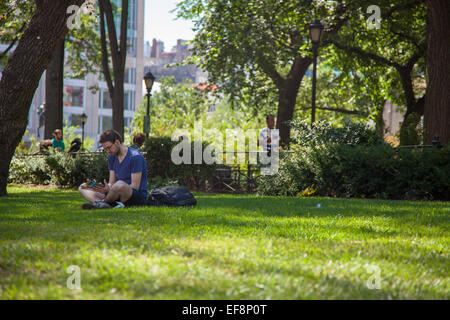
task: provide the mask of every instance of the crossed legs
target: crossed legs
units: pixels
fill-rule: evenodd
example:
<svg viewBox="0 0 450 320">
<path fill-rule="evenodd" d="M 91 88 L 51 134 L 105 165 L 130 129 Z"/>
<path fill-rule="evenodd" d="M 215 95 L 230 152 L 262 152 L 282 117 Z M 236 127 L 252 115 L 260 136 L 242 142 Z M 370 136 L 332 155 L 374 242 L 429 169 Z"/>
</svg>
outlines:
<svg viewBox="0 0 450 320">
<path fill-rule="evenodd" d="M 83 189 L 80 185 L 79 190 L 80 194 L 87 200 L 91 202 L 102 201 L 108 203 L 112 203 L 117 200 L 124 203 L 131 198 L 132 194 L 132 187 L 123 181 L 119 180 L 113 184 L 106 196 L 104 194 L 88 189 Z"/>
</svg>

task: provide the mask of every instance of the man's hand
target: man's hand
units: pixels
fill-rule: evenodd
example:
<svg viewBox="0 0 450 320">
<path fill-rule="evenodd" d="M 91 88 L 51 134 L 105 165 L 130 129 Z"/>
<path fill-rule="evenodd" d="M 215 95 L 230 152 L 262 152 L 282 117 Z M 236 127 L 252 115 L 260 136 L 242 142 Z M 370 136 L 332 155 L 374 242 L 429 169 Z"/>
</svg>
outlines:
<svg viewBox="0 0 450 320">
<path fill-rule="evenodd" d="M 100 184 L 97 185 L 93 187 L 89 186 L 86 187 L 86 188 L 94 191 L 97 192 L 104 194 L 108 193 L 106 192 L 105 191 L 105 186 L 104 186 Z"/>
<path fill-rule="evenodd" d="M 105 179 L 102 181 L 106 184 L 105 185 L 103 188 L 103 192 L 101 193 L 106 194 L 112 189 L 109 187 L 109 183 L 105 181 L 107 180 Z"/>
</svg>

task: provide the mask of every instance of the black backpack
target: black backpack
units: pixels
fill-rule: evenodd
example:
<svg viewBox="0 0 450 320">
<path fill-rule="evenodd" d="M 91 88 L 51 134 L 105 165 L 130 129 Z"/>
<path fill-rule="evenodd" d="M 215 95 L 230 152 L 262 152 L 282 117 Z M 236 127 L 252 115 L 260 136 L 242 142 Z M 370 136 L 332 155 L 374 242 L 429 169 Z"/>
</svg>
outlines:
<svg viewBox="0 0 450 320">
<path fill-rule="evenodd" d="M 170 186 L 165 186 L 167 187 L 157 188 L 151 190 L 146 203 L 149 206 L 194 206 L 198 203 L 191 192 L 187 189 L 182 187 Z"/>
</svg>

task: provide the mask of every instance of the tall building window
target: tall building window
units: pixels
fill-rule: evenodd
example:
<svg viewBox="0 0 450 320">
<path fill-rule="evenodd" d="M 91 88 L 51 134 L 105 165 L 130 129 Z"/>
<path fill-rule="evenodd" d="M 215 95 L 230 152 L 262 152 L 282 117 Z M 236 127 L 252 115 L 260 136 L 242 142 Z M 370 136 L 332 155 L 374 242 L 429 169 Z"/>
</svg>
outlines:
<svg viewBox="0 0 450 320">
<path fill-rule="evenodd" d="M 63 103 L 64 106 L 73 107 L 83 107 L 83 87 L 69 86 L 64 86 Z"/>
<path fill-rule="evenodd" d="M 135 102 L 134 91 L 125 91 L 124 94 L 124 110 L 136 111 L 135 110 Z"/>
<path fill-rule="evenodd" d="M 100 96 L 101 102 L 100 104 L 103 109 L 112 109 L 112 101 L 110 96 L 109 91 L 105 90 L 101 90 L 101 94 Z"/>
<path fill-rule="evenodd" d="M 98 133 L 100 134 L 106 130 L 108 130 L 112 129 L 112 117 L 110 116 L 99 116 L 98 119 Z"/>
<path fill-rule="evenodd" d="M 133 57 L 136 57 L 137 38 L 135 37 L 128 37 L 127 40 L 128 49 L 127 50 L 127 54 L 128 54 Z"/>
<path fill-rule="evenodd" d="M 124 80 L 125 78 L 124 82 L 127 83 L 131 84 L 135 84 L 136 73 L 136 69 L 134 68 L 127 68 L 125 69 Z"/>
<path fill-rule="evenodd" d="M 128 20 L 128 29 L 131 30 L 137 30 L 137 9 L 136 0 L 129 0 Z"/>
</svg>

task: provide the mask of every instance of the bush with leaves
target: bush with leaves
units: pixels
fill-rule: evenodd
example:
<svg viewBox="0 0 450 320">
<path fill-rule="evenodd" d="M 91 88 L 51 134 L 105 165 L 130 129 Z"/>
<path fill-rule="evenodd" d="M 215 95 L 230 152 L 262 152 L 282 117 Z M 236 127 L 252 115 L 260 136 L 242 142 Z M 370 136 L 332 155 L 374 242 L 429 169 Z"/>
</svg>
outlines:
<svg viewBox="0 0 450 320">
<path fill-rule="evenodd" d="M 30 184 L 34 184 L 47 185 L 51 183 L 51 178 L 50 169 L 47 164 L 45 160 L 45 156 L 39 155 L 34 156 L 14 155 L 10 165 L 9 175 L 8 179 L 8 183 Z"/>
<path fill-rule="evenodd" d="M 180 141 L 172 141 L 170 137 L 151 137 L 145 141 L 144 149 L 149 175 L 151 187 L 160 186 L 164 183 L 172 184 L 176 181 L 179 185 L 183 185 L 189 188 L 206 189 L 208 179 L 212 176 L 216 169 L 216 165 L 208 165 L 202 162 L 202 164 L 194 164 L 194 142 L 190 142 L 191 150 L 191 164 L 181 164 L 177 165 L 172 162 L 171 155 L 172 150 Z M 204 142 L 202 144 L 202 150 L 204 150 L 208 144 Z"/>
<path fill-rule="evenodd" d="M 52 151 L 48 156 L 39 155 L 29 156 L 16 156 L 12 159 L 8 181 L 9 183 L 32 184 L 53 184 L 66 187 L 76 187 L 87 180 L 103 181 L 103 179 L 108 179 L 107 155 L 103 153 L 96 153 L 78 154 L 74 159 L 70 154 Z"/>
<path fill-rule="evenodd" d="M 435 148 L 421 149 L 396 149 L 384 144 L 379 146 L 363 145 L 355 146 L 333 143 L 328 143 L 313 147 L 307 147 L 297 146 L 292 148 L 295 152 L 284 157 L 280 161 L 280 167 L 278 173 L 272 176 L 262 176 L 258 188 L 258 193 L 266 195 L 282 195 L 297 196 L 306 194 L 310 195 L 340 197 L 350 197 L 423 200 L 450 200 L 450 146 L 439 150 Z"/>
<path fill-rule="evenodd" d="M 289 123 L 293 132 L 292 142 L 302 146 L 315 146 L 327 143 L 338 143 L 350 145 L 377 145 L 383 143 L 383 138 L 377 131 L 366 124 L 359 122 L 345 122 L 342 127 L 336 127 L 326 121 L 319 121 L 314 123 L 314 129 L 311 131 L 311 125 L 306 121 L 293 121 Z"/>
</svg>

